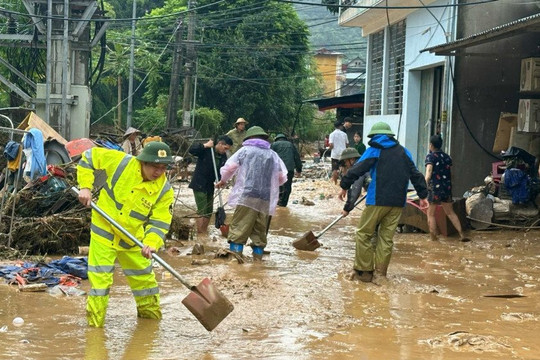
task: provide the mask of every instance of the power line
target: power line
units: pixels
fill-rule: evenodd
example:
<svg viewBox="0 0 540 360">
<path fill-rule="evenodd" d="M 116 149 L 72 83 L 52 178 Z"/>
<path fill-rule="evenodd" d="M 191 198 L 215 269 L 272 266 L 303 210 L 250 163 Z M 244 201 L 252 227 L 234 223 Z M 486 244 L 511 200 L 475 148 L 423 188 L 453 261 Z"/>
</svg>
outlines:
<svg viewBox="0 0 540 360">
<path fill-rule="evenodd" d="M 220 0 L 213 3 L 197 7 L 164 15 L 156 16 L 151 16 L 145 15 L 144 17 L 126 18 L 117 19 L 107 18 L 93 18 L 92 21 L 95 22 L 121 22 L 144 21 L 150 21 L 160 19 L 173 17 L 177 17 L 182 14 L 186 14 L 192 12 L 205 8 L 216 5 L 223 2 L 228 0 Z M 24 17 L 37 18 L 45 20 L 49 20 L 49 19 L 61 21 L 66 20 L 64 17 L 57 16 L 37 15 L 39 14 L 32 15 L 28 14 L 4 9 L 0 7 L 0 13 L 11 15 L 15 15 Z M 75 18 L 67 18 L 68 21 L 83 21 L 85 22 L 89 19 Z"/>
</svg>

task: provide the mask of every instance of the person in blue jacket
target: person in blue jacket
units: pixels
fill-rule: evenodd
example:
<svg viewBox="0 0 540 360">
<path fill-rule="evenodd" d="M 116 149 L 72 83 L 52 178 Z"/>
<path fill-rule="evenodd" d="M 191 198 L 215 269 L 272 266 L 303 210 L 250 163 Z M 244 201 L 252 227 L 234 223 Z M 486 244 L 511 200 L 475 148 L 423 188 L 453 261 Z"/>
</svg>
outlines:
<svg viewBox="0 0 540 360">
<path fill-rule="evenodd" d="M 393 237 L 406 202 L 409 181 L 411 181 L 420 199 L 420 207 L 424 209 L 429 206 L 427 199 L 428 192 L 426 182 L 423 175 L 418 170 L 409 151 L 396 140 L 390 126 L 382 121 L 373 125 L 369 134 L 369 147 L 355 165 L 347 171 L 340 183 L 342 189 L 339 195 L 340 200 L 344 200 L 348 190 L 358 178 L 370 171 L 371 181 L 367 189 L 366 207 L 363 211 L 360 220 L 360 224 L 356 233 L 356 250 L 353 276 L 364 282 L 372 282 L 381 284 L 385 282 L 393 247 Z M 371 238 L 377 228 L 377 234 L 376 247 L 372 245 Z"/>
</svg>

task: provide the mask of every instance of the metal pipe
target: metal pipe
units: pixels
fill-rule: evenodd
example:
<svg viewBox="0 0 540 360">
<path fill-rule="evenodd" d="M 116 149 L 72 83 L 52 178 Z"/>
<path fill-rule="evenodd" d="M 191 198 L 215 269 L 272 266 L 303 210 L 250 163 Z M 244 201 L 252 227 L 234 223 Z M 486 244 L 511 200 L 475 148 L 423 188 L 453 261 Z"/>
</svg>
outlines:
<svg viewBox="0 0 540 360">
<path fill-rule="evenodd" d="M 52 72 L 52 18 L 53 4 L 52 0 L 47 0 L 47 33 L 46 64 L 45 102 L 45 122 L 50 125 L 50 110 L 51 100 L 50 96 L 51 92 Z"/>
<path fill-rule="evenodd" d="M 14 185 L 13 202 L 12 213 L 10 223 L 8 241 L 8 247 L 12 246 L 11 245 L 12 237 L 12 230 L 14 214 L 16 202 L 16 197 L 19 179 L 21 171 L 22 159 L 20 160 L 15 178 Z M 13 134 L 16 133 L 21 134 L 25 134 L 29 132 L 27 131 L 18 129 L 14 129 L 14 125 L 11 119 L 5 115 L 1 114 L 0 113 L 0 117 L 6 119 L 10 122 L 11 128 L 0 127 L 0 131 L 10 131 L 10 140 L 13 140 Z M 4 186 L 2 190 L 2 197 L 0 209 L 0 225 L 3 217 L 3 210 L 5 202 L 5 193 L 7 190 L 7 182 L 9 169 L 6 165 L 5 171 L 5 175 Z"/>
<path fill-rule="evenodd" d="M 59 129 L 61 134 L 67 139 L 71 139 L 70 128 L 68 122 L 68 108 L 67 104 L 68 88 L 71 79 L 68 80 L 69 70 L 68 71 L 69 53 L 69 0 L 64 0 L 64 14 L 63 29 L 62 50 L 63 54 L 62 67 L 62 77 L 61 91 L 62 95 L 61 102 L 61 109 Z"/>
<path fill-rule="evenodd" d="M 134 78 L 133 80 L 134 72 L 134 53 L 135 41 L 136 7 L 136 0 L 133 0 L 132 15 L 131 45 L 130 56 L 129 80 L 128 91 L 128 103 L 126 123 L 126 128 L 128 128 L 132 125 L 133 97 L 133 88 Z"/>
<path fill-rule="evenodd" d="M 7 186 L 9 170 L 7 165 L 6 164 L 4 175 L 4 185 L 2 191 L 1 190 L 2 196 L 0 208 L 0 225 L 2 222 L 3 215 L 3 211 L 5 200 L 5 194 L 7 190 Z M 13 139 L 13 127 L 14 127 L 13 123 L 10 118 L 0 113 L 0 117 L 7 119 L 10 123 L 11 127 L 10 129 L 6 128 L 3 129 L 10 131 L 10 141 L 14 140 Z"/>
<path fill-rule="evenodd" d="M 12 132 L 11 137 L 13 134 L 14 133 L 23 135 L 27 133 L 28 133 L 28 131 L 17 129 L 12 129 L 0 126 L 0 131 L 10 131 Z M 1 113 L 0 115 L 1 117 Z"/>
<path fill-rule="evenodd" d="M 18 187 L 19 180 L 21 171 L 22 161 L 21 162 L 20 160 L 19 165 L 17 172 L 15 176 L 13 197 L 13 203 L 11 217 L 9 231 L 8 243 L 8 247 L 12 246 L 11 245 L 12 237 L 12 231 L 16 202 L 17 198 L 16 198 Z"/>
</svg>

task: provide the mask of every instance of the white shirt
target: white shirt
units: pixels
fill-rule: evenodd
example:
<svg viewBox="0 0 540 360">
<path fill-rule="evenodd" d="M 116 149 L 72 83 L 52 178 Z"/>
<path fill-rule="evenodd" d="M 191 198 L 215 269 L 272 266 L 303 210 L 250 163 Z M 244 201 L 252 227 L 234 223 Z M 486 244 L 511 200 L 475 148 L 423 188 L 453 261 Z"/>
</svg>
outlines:
<svg viewBox="0 0 540 360">
<path fill-rule="evenodd" d="M 348 138 L 346 133 L 339 129 L 335 129 L 329 136 L 329 143 L 333 145 L 331 152 L 331 158 L 339 160 L 340 157 L 343 150 L 347 147 L 348 143 Z"/>
</svg>

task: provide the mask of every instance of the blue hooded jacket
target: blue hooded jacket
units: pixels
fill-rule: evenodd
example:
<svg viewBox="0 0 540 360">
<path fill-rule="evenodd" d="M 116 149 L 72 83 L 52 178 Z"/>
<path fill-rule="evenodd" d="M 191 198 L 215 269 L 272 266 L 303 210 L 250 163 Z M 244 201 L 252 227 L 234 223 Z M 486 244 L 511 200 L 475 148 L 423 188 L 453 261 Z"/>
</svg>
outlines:
<svg viewBox="0 0 540 360">
<path fill-rule="evenodd" d="M 428 193 L 424 176 L 417 169 L 410 153 L 405 147 L 401 146 L 397 140 L 387 135 L 375 135 L 369 142 L 370 147 L 365 152 L 355 165 L 348 170 L 346 175 L 342 179 L 340 185 L 342 189 L 348 190 L 357 179 L 369 171 L 372 179 L 368 187 L 366 201 L 366 205 L 401 207 L 405 206 L 409 181 L 411 181 L 419 197 L 422 199 L 426 198 Z"/>
</svg>

